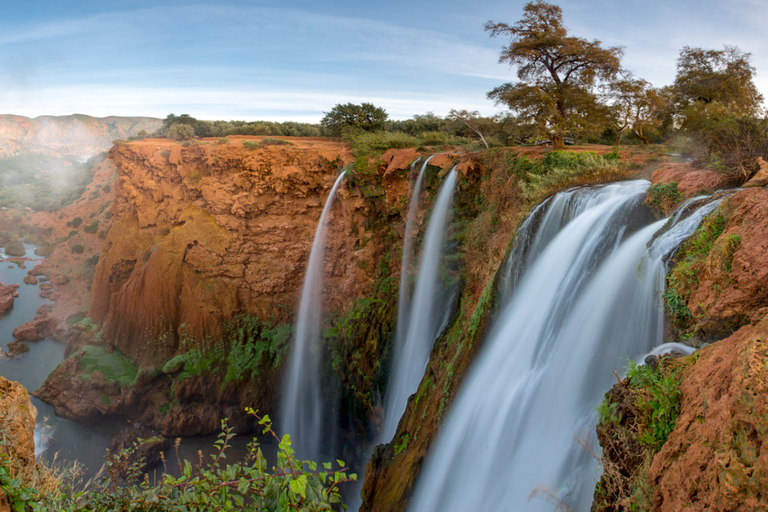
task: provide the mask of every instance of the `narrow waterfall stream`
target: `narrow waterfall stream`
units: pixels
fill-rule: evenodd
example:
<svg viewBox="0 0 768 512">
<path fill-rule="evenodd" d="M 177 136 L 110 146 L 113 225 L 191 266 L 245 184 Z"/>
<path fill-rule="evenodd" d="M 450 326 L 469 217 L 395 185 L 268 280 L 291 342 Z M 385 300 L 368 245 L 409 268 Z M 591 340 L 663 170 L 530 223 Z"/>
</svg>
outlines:
<svg viewBox="0 0 768 512">
<path fill-rule="evenodd" d="M 406 221 L 406 225 L 403 244 L 403 252 L 401 262 L 401 271 L 398 301 L 398 314 L 399 316 L 396 327 L 396 331 L 395 346 L 401 346 L 404 342 L 407 331 L 407 314 L 404 314 L 410 303 L 409 285 L 411 277 L 411 264 L 413 256 L 413 242 L 416 219 L 418 213 L 423 180 L 426 169 L 429 162 L 434 156 L 433 154 L 423 162 L 411 193 L 410 201 Z"/>
<path fill-rule="evenodd" d="M 320 442 L 334 439 L 333 432 L 323 432 L 323 415 L 327 412 L 324 402 L 321 387 L 321 348 L 320 343 L 323 264 L 324 263 L 326 222 L 333 203 L 334 196 L 344 177 L 346 171 L 342 171 L 336 180 L 330 192 L 318 223 L 305 275 L 293 345 L 284 382 L 280 408 L 280 431 L 291 435 L 293 448 L 302 459 L 318 460 L 322 451 Z"/>
<path fill-rule="evenodd" d="M 408 397 L 415 392 L 427 366 L 432 345 L 447 321 L 446 309 L 449 309 L 439 274 L 447 225 L 449 220 L 457 176 L 455 168 L 449 172 L 440 189 L 428 225 L 419 262 L 416 284 L 409 309 L 399 311 L 398 324 L 402 319 L 407 318 L 406 328 L 396 341 L 392 369 L 387 390 L 384 413 L 385 417 L 380 437 L 383 443 L 391 440 L 406 406 Z M 401 296 L 408 292 L 401 288 Z"/>
<path fill-rule="evenodd" d="M 589 510 L 599 469 L 596 461 L 579 443 L 585 443 L 597 452 L 593 433 L 597 418 L 596 407 L 615 378 L 610 371 L 626 367 L 626 360 L 645 353 L 662 341 L 663 307 L 660 300 L 666 271 L 664 260 L 714 206 L 711 202 L 685 218 L 678 218 L 662 233 L 666 220 L 652 222 L 643 203 L 648 182 L 636 181 L 572 190 L 559 194 L 535 211 L 536 219 L 522 226 L 517 237 L 525 237 L 506 272 L 514 276 L 516 266 L 524 266 L 518 277 L 507 277 L 506 305 L 502 306 L 480 354 L 470 370 L 420 474 L 409 510 L 418 511 L 533 511 L 556 510 L 552 497 L 576 511 Z"/>
</svg>

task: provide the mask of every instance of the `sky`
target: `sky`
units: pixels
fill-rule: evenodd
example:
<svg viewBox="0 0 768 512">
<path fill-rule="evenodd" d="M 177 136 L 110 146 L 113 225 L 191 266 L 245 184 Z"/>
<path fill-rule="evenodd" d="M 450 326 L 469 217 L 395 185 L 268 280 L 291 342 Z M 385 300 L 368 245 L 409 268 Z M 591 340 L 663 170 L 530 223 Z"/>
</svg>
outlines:
<svg viewBox="0 0 768 512">
<path fill-rule="evenodd" d="M 189 114 L 198 119 L 295 121 L 316 123 L 337 104 L 369 102 L 384 108 L 393 120 L 431 112 L 444 117 L 451 108 L 475 111 L 490 116 L 504 111 L 485 96 L 499 84 L 516 81 L 515 70 L 497 60 L 506 39 L 490 38 L 483 25 L 487 21 L 514 23 L 520 19 L 525 2 L 516 0 L 305 0 L 218 0 L 214 2 L 122 0 L 4 2 L 0 26 L 0 113 L 28 116 L 73 114 L 165 117 L 169 114 Z M 624 48 L 623 67 L 657 87 L 673 83 L 678 53 L 683 46 L 722 49 L 723 45 L 735 45 L 752 55 L 758 89 L 768 98 L 768 39 L 765 34 L 768 0 L 563 0 L 551 2 L 561 6 L 569 34 Z"/>
</svg>

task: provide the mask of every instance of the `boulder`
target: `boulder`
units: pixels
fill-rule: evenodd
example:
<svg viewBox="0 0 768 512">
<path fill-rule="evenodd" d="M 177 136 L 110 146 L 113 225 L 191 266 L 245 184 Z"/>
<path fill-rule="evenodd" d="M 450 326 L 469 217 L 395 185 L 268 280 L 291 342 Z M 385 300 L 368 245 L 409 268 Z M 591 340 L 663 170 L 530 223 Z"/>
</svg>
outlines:
<svg viewBox="0 0 768 512">
<path fill-rule="evenodd" d="M 26 251 L 21 241 L 17 240 L 11 240 L 6 243 L 5 248 L 5 253 L 9 256 L 19 257 L 26 255 Z"/>
<path fill-rule="evenodd" d="M 753 187 L 762 187 L 768 185 L 768 163 L 762 157 L 758 157 L 757 162 L 759 166 L 759 169 L 756 174 L 743 185 L 744 188 Z"/>
<path fill-rule="evenodd" d="M 45 315 L 42 315 L 34 320 L 26 323 L 16 328 L 13 332 L 14 337 L 20 340 L 35 341 L 44 339 L 44 338 L 52 336 L 56 326 L 56 319 Z"/>
<path fill-rule="evenodd" d="M 12 342 L 8 343 L 8 348 L 7 355 L 12 358 L 18 357 L 28 352 L 29 348 L 27 344 L 21 341 L 16 340 Z"/>
<path fill-rule="evenodd" d="M 45 272 L 43 269 L 42 265 L 38 264 L 39 265 L 34 266 L 32 270 L 28 271 L 28 275 L 29 274 L 33 276 L 40 276 L 45 274 Z"/>
<path fill-rule="evenodd" d="M 15 289 L 9 286 L 5 286 L 0 283 L 0 315 L 4 314 L 6 311 L 12 307 L 14 299 L 14 295 Z"/>
<path fill-rule="evenodd" d="M 36 285 L 38 282 L 37 278 L 31 275 L 28 275 L 23 278 L 23 282 L 30 285 Z"/>
</svg>

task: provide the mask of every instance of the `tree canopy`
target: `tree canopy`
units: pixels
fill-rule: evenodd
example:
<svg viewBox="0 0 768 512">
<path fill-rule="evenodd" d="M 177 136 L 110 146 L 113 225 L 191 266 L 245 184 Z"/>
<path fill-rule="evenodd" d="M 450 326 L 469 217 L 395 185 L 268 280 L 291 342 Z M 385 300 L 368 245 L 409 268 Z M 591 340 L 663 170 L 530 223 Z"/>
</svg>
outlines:
<svg viewBox="0 0 768 512">
<path fill-rule="evenodd" d="M 369 131 L 383 131 L 388 115 L 385 110 L 370 103 L 363 103 L 359 105 L 351 103 L 337 104 L 330 112 L 326 113 L 321 122 L 329 135 L 334 136 L 341 136 L 346 129 Z"/>
<path fill-rule="evenodd" d="M 588 130 L 608 113 L 594 95 L 594 88 L 602 82 L 613 79 L 620 71 L 621 47 L 604 48 L 599 40 L 590 41 L 569 35 L 563 23 L 562 9 L 558 6 L 537 0 L 524 6 L 522 19 L 512 25 L 496 22 L 487 22 L 485 27 L 492 37 L 505 36 L 511 41 L 501 52 L 499 61 L 517 67 L 518 83 L 503 84 L 488 93 L 488 97 L 506 105 L 522 119 L 534 121 L 542 133 L 548 135 L 556 147 L 562 147 L 565 134 Z"/>
<path fill-rule="evenodd" d="M 701 127 L 703 120 L 710 116 L 711 112 L 725 109 L 731 113 L 738 115 L 753 115 L 757 113 L 763 100 L 753 81 L 755 69 L 750 63 L 750 55 L 733 46 L 725 46 L 723 50 L 704 49 L 685 46 L 681 51 L 677 63 L 677 74 L 673 85 L 675 108 L 681 118 L 681 124 L 684 128 L 697 129 Z"/>
</svg>

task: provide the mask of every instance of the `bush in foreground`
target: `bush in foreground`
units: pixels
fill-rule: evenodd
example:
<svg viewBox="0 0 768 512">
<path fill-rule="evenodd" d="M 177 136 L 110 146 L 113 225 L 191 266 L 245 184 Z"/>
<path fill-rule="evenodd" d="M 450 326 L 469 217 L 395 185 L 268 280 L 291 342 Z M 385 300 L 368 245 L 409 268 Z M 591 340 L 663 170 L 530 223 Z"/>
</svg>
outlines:
<svg viewBox="0 0 768 512">
<path fill-rule="evenodd" d="M 70 494 L 41 492 L 7 476 L 0 464 L 0 495 L 6 494 L 13 512 L 58 510 L 62 511 L 122 511 L 126 510 L 165 511 L 251 510 L 256 511 L 317 511 L 345 507 L 341 502 L 339 485 L 356 479 L 356 475 L 348 474 L 343 462 L 338 460 L 339 469 L 332 470 L 332 463 L 325 463 L 319 471 L 315 462 L 298 460 L 291 446 L 290 436 L 284 435 L 281 440 L 271 427 L 269 416 L 260 417 L 251 408 L 246 411 L 255 417 L 263 428 L 263 432 L 278 440 L 277 467 L 270 468 L 256 439 L 249 444 L 247 456 L 243 462 L 226 464 L 226 453 L 234 436 L 232 429 L 224 423 L 209 464 L 201 461 L 194 467 L 189 461 L 179 462 L 180 476 L 176 477 L 164 472 L 157 483 L 150 482 L 149 476 L 141 471 L 146 461 L 133 457 L 137 447 L 108 455 L 99 481 L 87 484 L 84 490 Z"/>
</svg>

